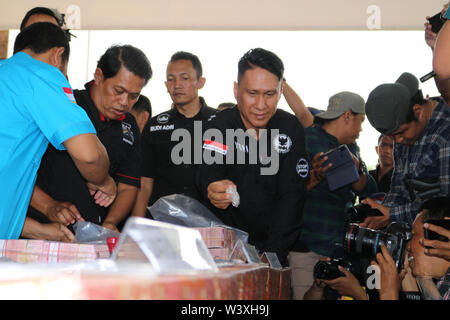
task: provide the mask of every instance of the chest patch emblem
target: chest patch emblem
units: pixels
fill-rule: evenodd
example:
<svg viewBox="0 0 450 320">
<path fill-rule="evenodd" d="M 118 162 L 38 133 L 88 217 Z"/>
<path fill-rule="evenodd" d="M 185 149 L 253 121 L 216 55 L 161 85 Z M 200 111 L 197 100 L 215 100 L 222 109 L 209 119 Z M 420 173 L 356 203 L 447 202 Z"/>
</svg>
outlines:
<svg viewBox="0 0 450 320">
<path fill-rule="evenodd" d="M 288 153 L 290 150 L 292 146 L 292 141 L 290 137 L 285 134 L 278 134 L 273 140 L 273 146 L 276 151 L 280 153 Z"/>
<path fill-rule="evenodd" d="M 169 120 L 169 116 L 170 118 L 169 114 L 163 113 L 165 114 L 160 114 L 157 118 L 157 122 L 160 124 L 166 124 Z"/>
</svg>

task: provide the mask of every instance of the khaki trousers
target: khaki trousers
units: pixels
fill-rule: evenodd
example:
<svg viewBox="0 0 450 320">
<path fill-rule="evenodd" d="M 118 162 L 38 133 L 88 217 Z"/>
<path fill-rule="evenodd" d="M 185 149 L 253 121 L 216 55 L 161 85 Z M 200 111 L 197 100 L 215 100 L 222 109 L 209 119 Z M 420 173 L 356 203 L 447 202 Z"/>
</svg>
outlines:
<svg viewBox="0 0 450 320">
<path fill-rule="evenodd" d="M 313 275 L 313 270 L 315 265 L 322 256 L 311 251 L 309 252 L 295 252 L 291 251 L 288 256 L 289 265 L 292 269 L 291 274 L 291 283 L 293 294 L 293 300 L 303 300 L 303 296 L 309 289 L 312 285 L 314 280 Z"/>
</svg>

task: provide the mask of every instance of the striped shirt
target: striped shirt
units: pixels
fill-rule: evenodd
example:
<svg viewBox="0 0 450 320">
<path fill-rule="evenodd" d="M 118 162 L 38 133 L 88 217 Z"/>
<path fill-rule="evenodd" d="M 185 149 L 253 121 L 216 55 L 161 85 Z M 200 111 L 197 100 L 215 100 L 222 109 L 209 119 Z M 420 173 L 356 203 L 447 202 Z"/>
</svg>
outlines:
<svg viewBox="0 0 450 320">
<path fill-rule="evenodd" d="M 403 145 L 394 142 L 394 158 L 395 162 L 390 191 L 385 198 L 383 204 L 390 209 L 390 221 L 405 221 L 412 225 L 422 203 L 426 200 L 419 197 L 412 199 L 404 180 L 405 177 L 412 178 L 436 178 L 439 182 L 440 188 L 440 192 L 437 196 L 449 196 L 450 169 L 450 147 L 449 143 L 450 135 L 450 107 L 440 99 L 435 99 L 439 102 L 432 114 L 430 120 L 425 128 L 422 136 L 412 145 Z"/>
<path fill-rule="evenodd" d="M 444 301 L 445 300 L 450 300 L 450 267 L 447 271 L 447 273 L 440 279 L 436 285 Z"/>
</svg>

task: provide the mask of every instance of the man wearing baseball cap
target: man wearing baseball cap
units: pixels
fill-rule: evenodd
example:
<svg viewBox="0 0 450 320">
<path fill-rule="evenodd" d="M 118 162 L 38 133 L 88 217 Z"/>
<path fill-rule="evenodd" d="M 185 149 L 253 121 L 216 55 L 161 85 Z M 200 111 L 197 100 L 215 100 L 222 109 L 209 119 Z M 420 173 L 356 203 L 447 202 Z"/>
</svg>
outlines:
<svg viewBox="0 0 450 320">
<path fill-rule="evenodd" d="M 370 93 L 366 105 L 366 114 L 373 127 L 385 135 L 393 136 L 394 142 L 394 168 L 390 191 L 386 196 L 382 204 L 377 204 L 369 199 L 363 201 L 382 212 L 385 216 L 368 218 L 360 225 L 372 228 L 381 228 L 393 221 L 404 221 L 412 224 L 422 203 L 429 198 L 439 196 L 449 196 L 450 170 L 450 108 L 442 98 L 424 99 L 418 80 L 414 75 L 404 72 L 395 83 L 381 84 Z"/>
<path fill-rule="evenodd" d="M 365 103 L 363 97 L 351 92 L 340 92 L 330 97 L 327 111 L 314 115 L 322 120 L 306 128 L 305 129 L 305 142 L 308 155 L 312 162 L 311 180 L 316 181 L 315 185 L 308 185 L 308 191 L 303 214 L 303 223 L 300 236 L 293 249 L 289 254 L 289 264 L 292 268 L 292 286 L 294 294 L 294 299 L 302 299 L 305 293 L 311 286 L 313 282 L 313 268 L 321 256 L 333 257 L 335 253 L 336 243 L 342 243 L 348 208 L 352 206 L 355 194 L 362 198 L 378 191 L 375 180 L 371 177 L 359 156 L 359 147 L 355 144 L 360 132 L 362 123 L 365 119 Z M 331 166 L 321 167 L 327 157 L 321 157 L 326 152 L 343 144 L 347 145 L 353 155 L 353 159 L 359 172 L 359 180 L 331 192 L 324 175 Z"/>
</svg>

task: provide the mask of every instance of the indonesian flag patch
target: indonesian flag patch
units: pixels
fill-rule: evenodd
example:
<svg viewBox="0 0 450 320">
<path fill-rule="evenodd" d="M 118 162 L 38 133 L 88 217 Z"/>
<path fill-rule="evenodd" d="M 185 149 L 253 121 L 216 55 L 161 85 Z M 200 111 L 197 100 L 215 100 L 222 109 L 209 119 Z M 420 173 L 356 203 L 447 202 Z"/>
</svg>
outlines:
<svg viewBox="0 0 450 320">
<path fill-rule="evenodd" d="M 72 103 L 76 103 L 73 93 L 72 89 L 71 88 L 63 87 L 64 92 L 69 99 Z"/>
<path fill-rule="evenodd" d="M 224 155 L 226 155 L 228 147 L 228 146 L 212 140 L 205 140 L 203 147 L 203 149 L 205 149 L 215 151 L 220 153 Z"/>
</svg>

